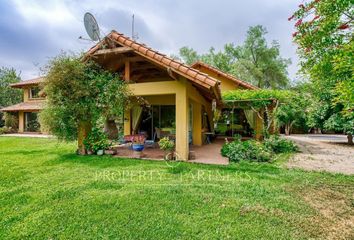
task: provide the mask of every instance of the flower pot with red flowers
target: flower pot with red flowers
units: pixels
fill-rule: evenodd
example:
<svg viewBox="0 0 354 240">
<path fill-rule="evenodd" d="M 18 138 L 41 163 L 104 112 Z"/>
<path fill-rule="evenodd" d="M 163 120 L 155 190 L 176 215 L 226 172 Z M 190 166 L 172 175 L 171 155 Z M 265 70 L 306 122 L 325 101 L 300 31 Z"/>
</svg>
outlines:
<svg viewBox="0 0 354 240">
<path fill-rule="evenodd" d="M 140 152 L 144 150 L 144 144 L 146 139 L 144 135 L 134 135 L 131 140 L 132 144 L 132 148 L 135 152 L 136 151 Z"/>
</svg>

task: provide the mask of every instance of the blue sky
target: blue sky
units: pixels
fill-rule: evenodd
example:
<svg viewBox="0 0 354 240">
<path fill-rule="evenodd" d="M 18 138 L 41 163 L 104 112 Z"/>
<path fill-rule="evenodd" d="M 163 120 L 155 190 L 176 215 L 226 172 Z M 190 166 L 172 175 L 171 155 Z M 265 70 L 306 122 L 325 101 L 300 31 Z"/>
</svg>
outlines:
<svg viewBox="0 0 354 240">
<path fill-rule="evenodd" d="M 45 1 L 17 0 L 10 1 L 0 0 L 0 67 L 13 67 L 20 73 L 23 80 L 36 77 L 41 73 L 40 68 L 44 66 L 49 59 L 63 51 L 84 51 L 93 46 L 93 42 L 78 39 L 79 36 L 87 37 L 83 23 L 83 14 L 88 11 L 94 14 L 104 34 L 113 29 L 130 36 L 131 32 L 131 15 L 135 13 L 135 28 L 139 36 L 138 41 L 167 54 L 178 53 L 178 49 L 183 46 L 189 46 L 200 52 L 205 52 L 212 46 L 219 50 L 226 43 L 240 44 L 244 40 L 248 27 L 259 24 L 264 25 L 268 31 L 267 39 L 271 42 L 273 40 L 278 40 L 281 46 L 281 53 L 283 57 L 290 58 L 294 62 L 289 68 L 290 79 L 295 79 L 298 60 L 296 56 L 296 47 L 291 39 L 291 35 L 294 30 L 292 22 L 288 22 L 287 18 L 292 15 L 301 0 L 217 0 L 146 0 L 142 1 L 136 0 L 88 0 L 84 1 L 76 0 L 69 1 L 49 0 Z"/>
</svg>

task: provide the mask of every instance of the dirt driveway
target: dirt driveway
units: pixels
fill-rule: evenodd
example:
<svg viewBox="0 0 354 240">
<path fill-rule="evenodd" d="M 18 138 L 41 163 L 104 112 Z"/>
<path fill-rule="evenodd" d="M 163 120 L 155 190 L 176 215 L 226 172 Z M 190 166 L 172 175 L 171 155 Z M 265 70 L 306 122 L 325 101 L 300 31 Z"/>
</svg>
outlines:
<svg viewBox="0 0 354 240">
<path fill-rule="evenodd" d="M 345 144 L 347 140 L 346 136 L 342 135 L 307 134 L 305 135 L 297 134 L 285 137 L 296 142 L 300 149 L 300 153 L 295 154 L 293 158 L 287 163 L 287 167 L 292 167 L 301 168 L 306 170 L 325 171 L 336 173 L 350 174 L 354 174 L 354 147 Z"/>
</svg>

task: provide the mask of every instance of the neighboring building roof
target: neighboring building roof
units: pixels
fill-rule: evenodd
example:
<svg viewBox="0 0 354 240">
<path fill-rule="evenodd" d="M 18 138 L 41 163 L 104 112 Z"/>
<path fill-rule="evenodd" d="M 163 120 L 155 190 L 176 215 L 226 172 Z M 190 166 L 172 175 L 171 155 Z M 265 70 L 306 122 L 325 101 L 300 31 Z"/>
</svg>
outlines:
<svg viewBox="0 0 354 240">
<path fill-rule="evenodd" d="M 35 111 L 42 110 L 43 108 L 43 101 L 30 101 L 28 102 L 24 102 L 10 106 L 0 109 L 0 111 L 6 112 L 21 111 Z"/>
<path fill-rule="evenodd" d="M 236 84 L 244 87 L 248 89 L 254 90 L 259 89 L 259 88 L 251 84 L 239 79 L 216 68 L 212 66 L 207 64 L 200 61 L 198 61 L 191 65 L 194 68 L 204 67 L 205 68 L 232 81 L 236 83 Z"/>
<path fill-rule="evenodd" d="M 108 36 L 106 37 L 115 41 L 119 44 L 126 47 L 130 47 L 135 53 L 155 63 L 173 71 L 174 72 L 186 78 L 192 82 L 202 87 L 212 91 L 216 96 L 217 100 L 220 100 L 221 98 L 220 88 L 217 86 L 221 83 L 218 80 L 189 66 L 169 57 L 150 48 L 145 45 L 132 40 L 124 35 L 113 30 Z M 104 42 L 104 39 L 102 41 L 90 49 L 86 54 L 86 58 L 93 54 L 100 49 Z"/>
<path fill-rule="evenodd" d="M 22 81 L 18 83 L 10 84 L 11 87 L 17 88 L 21 88 L 25 86 L 32 85 L 37 85 L 43 82 L 44 82 L 44 77 L 38 77 L 38 78 L 27 80 Z"/>
</svg>

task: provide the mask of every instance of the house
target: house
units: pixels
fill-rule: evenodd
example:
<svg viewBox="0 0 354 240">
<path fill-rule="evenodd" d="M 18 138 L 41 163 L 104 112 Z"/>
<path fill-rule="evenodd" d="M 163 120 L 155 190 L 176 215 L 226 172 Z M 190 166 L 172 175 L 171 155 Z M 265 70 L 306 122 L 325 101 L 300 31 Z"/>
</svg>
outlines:
<svg viewBox="0 0 354 240">
<path fill-rule="evenodd" d="M 201 146 L 209 141 L 209 137 L 217 130 L 218 126 L 214 122 L 215 118 L 214 113 L 216 109 L 225 110 L 221 95 L 223 91 L 238 89 L 257 89 L 257 87 L 236 78 L 204 63 L 198 62 L 189 66 L 129 38 L 115 31 L 114 30 L 84 54 L 83 60 L 92 59 L 107 70 L 119 73 L 127 83 L 132 94 L 144 100 L 143 103 L 136 104 L 125 112 L 123 121 L 124 135 L 143 134 L 150 140 L 156 140 L 165 136 L 175 139 L 177 153 L 182 160 L 188 160 L 190 145 Z M 34 90 L 42 80 L 42 78 L 19 83 L 12 86 L 24 88 L 24 102 L 19 104 L 2 109 L 2 111 L 9 111 L 18 112 L 20 124 L 19 132 L 31 130 L 27 127 L 28 121 L 34 119 L 34 114 L 41 110 L 43 99 L 39 99 Z M 244 116 L 243 111 L 236 112 L 226 111 L 225 123 L 218 125 L 227 130 L 233 130 L 233 125 L 238 115 Z M 246 120 L 241 118 L 239 126 L 241 126 L 239 131 L 243 131 L 242 124 Z M 257 123 L 261 123 L 261 119 L 256 118 Z M 82 141 L 82 136 L 79 140 L 79 146 Z M 253 129 L 260 133 L 260 129 Z M 258 128 L 263 124 L 257 124 Z"/>
<path fill-rule="evenodd" d="M 143 98 L 149 104 L 134 106 L 125 112 L 124 119 L 124 135 L 143 134 L 153 141 L 156 137 L 169 136 L 176 139 L 176 151 L 181 159 L 188 160 L 190 144 L 201 146 L 214 130 L 213 112 L 217 108 L 224 108 L 221 96 L 221 92 L 238 88 L 249 89 L 257 89 L 257 87 L 237 79 L 203 63 L 197 62 L 193 66 L 189 66 L 158 52 L 115 31 L 114 30 L 86 53 L 84 60 L 91 59 L 95 61 L 107 70 L 120 73 L 123 79 L 129 83 L 129 87 L 133 95 Z M 257 117 L 256 122 L 262 122 Z M 258 129 L 262 124 L 258 124 Z"/>
<path fill-rule="evenodd" d="M 28 80 L 13 84 L 10 85 L 11 87 L 21 89 L 23 93 L 23 102 L 10 106 L 1 109 L 1 111 L 6 112 L 9 114 L 13 114 L 18 120 L 18 133 L 29 132 L 40 132 L 40 125 L 38 119 L 38 112 L 43 108 L 43 104 L 45 99 L 40 93 L 40 85 L 44 80 L 42 77 L 34 79 Z"/>
</svg>

